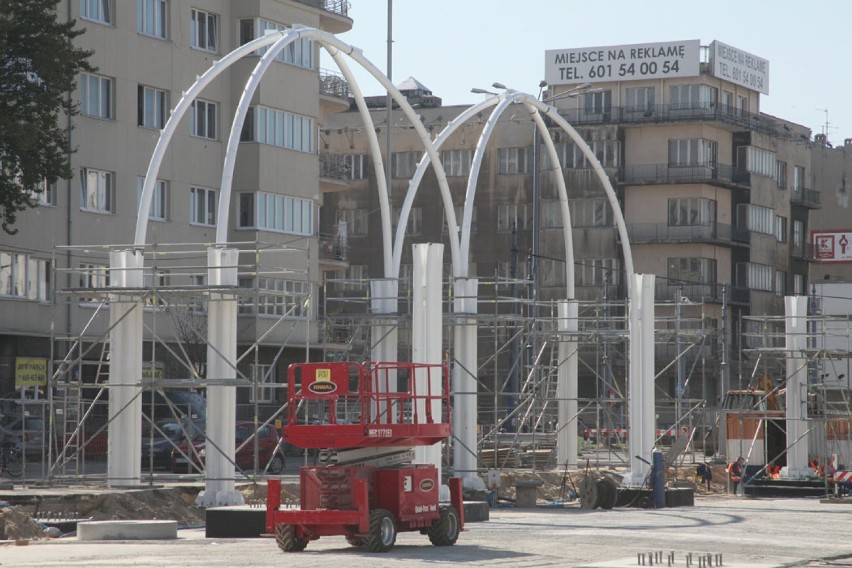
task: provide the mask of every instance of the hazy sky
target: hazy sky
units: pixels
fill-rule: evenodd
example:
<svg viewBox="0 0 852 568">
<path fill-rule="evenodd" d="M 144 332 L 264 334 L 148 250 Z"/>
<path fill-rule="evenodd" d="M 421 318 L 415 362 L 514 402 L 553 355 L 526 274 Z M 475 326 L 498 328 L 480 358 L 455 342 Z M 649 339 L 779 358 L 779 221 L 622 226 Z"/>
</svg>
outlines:
<svg viewBox="0 0 852 568">
<path fill-rule="evenodd" d="M 761 95 L 761 111 L 810 127 L 814 133 L 824 132 L 828 108 L 828 138 L 836 146 L 852 136 L 852 49 L 848 40 L 852 20 L 852 0 L 715 0 L 711 2 L 687 1 L 625 0 L 395 0 L 393 4 L 393 82 L 397 84 L 412 75 L 443 99 L 445 105 L 477 102 L 483 96 L 470 93 L 472 87 L 489 88 L 495 80 L 519 91 L 537 94 L 539 81 L 544 78 L 544 51 L 555 49 L 699 39 L 703 46 L 716 39 L 770 61 L 769 95 Z M 350 14 L 354 22 L 353 30 L 339 37 L 358 48 L 379 68 L 386 70 L 387 0 L 351 0 Z M 384 91 L 369 75 L 359 70 L 358 79 L 365 94 L 380 94 Z M 324 55 L 323 67 L 336 69 L 331 59 Z"/>
</svg>

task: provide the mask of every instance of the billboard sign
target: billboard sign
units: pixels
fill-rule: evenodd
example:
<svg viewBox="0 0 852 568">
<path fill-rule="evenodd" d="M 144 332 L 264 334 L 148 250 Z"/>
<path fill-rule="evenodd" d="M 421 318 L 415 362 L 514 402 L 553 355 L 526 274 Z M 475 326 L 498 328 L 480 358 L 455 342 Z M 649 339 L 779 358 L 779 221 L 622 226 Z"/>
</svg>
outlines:
<svg viewBox="0 0 852 568">
<path fill-rule="evenodd" d="M 811 239 L 815 261 L 829 263 L 852 262 L 852 231 L 815 231 L 811 233 Z"/>
<path fill-rule="evenodd" d="M 636 80 L 662 78 L 699 76 L 699 58 L 700 44 L 699 40 L 686 40 L 670 42 L 549 50 L 545 54 L 545 80 L 550 85 Z"/>
<path fill-rule="evenodd" d="M 768 95 L 769 77 L 769 64 L 768 60 L 738 49 L 714 39 L 710 47 L 710 68 L 714 76 L 760 92 Z"/>
<path fill-rule="evenodd" d="M 46 358 L 26 357 L 16 357 L 15 364 L 15 388 L 28 387 L 37 387 L 47 385 L 47 378 L 48 362 Z"/>
</svg>

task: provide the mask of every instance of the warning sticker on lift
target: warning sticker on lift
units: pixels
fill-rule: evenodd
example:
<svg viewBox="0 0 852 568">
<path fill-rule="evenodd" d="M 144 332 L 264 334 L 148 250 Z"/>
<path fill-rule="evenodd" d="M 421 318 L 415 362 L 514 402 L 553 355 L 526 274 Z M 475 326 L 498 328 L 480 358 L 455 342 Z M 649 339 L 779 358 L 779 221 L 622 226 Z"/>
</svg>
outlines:
<svg viewBox="0 0 852 568">
<path fill-rule="evenodd" d="M 419 484 L 420 490 L 426 492 L 431 491 L 434 487 L 435 483 L 433 479 L 427 478 L 422 480 L 421 480 Z"/>
<path fill-rule="evenodd" d="M 331 369 L 316 369 L 314 382 L 308 385 L 308 389 L 315 394 L 331 394 L 337 390 L 337 386 L 331 379 Z"/>
</svg>

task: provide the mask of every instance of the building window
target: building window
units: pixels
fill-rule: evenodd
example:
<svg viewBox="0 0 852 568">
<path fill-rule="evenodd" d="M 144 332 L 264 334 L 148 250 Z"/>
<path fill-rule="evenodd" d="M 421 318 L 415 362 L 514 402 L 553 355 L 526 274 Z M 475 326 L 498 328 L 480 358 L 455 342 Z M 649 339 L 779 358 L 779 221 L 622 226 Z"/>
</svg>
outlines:
<svg viewBox="0 0 852 568">
<path fill-rule="evenodd" d="M 669 140 L 669 155 L 668 162 L 669 166 L 715 166 L 717 155 L 717 142 L 703 139 L 685 139 L 683 140 Z"/>
<path fill-rule="evenodd" d="M 794 166 L 794 173 L 793 192 L 801 192 L 805 187 L 805 168 L 801 166 Z"/>
<path fill-rule="evenodd" d="M 408 221 L 406 229 L 406 235 L 420 235 L 422 232 L 422 208 L 418 207 L 412 207 L 409 212 Z M 395 236 L 401 210 L 401 209 L 394 207 L 392 223 L 392 231 Z"/>
<path fill-rule="evenodd" d="M 311 304 L 310 300 L 312 288 L 311 283 L 306 281 L 297 281 L 269 278 L 257 278 L 256 312 L 257 316 L 271 316 L 298 319 L 311 319 Z M 240 287 L 253 290 L 255 279 L 240 279 Z M 241 314 L 250 314 L 254 312 L 250 304 L 244 303 L 239 310 Z"/>
<path fill-rule="evenodd" d="M 564 169 L 587 169 L 593 167 L 586 157 L 581 148 L 571 142 L 555 144 L 557 153 Z M 587 142 L 592 151 L 603 167 L 615 168 L 619 165 L 620 143 L 616 140 L 594 140 Z M 543 156 L 546 170 L 552 169 L 549 154 L 545 152 Z M 528 170 L 532 172 L 532 165 Z"/>
<path fill-rule="evenodd" d="M 441 161 L 445 171 L 446 176 L 451 177 L 469 176 L 473 150 L 469 149 L 459 149 L 457 150 L 445 150 L 441 152 Z"/>
<path fill-rule="evenodd" d="M 792 244 L 797 250 L 801 251 L 804 243 L 804 223 L 799 220 L 793 220 L 792 225 L 793 230 L 792 233 Z"/>
<path fill-rule="evenodd" d="M 48 183 L 45 178 L 36 188 L 29 190 L 29 194 L 32 200 L 39 206 L 57 206 L 57 196 L 56 185 Z"/>
<path fill-rule="evenodd" d="M 349 178 L 353 180 L 366 179 L 367 175 L 367 154 L 349 154 L 344 156 L 344 166 Z"/>
<path fill-rule="evenodd" d="M 193 136 L 211 139 L 217 139 L 217 107 L 216 103 L 200 100 L 194 100 L 191 106 L 190 115 L 190 134 Z"/>
<path fill-rule="evenodd" d="M 149 128 L 162 129 L 165 124 L 168 105 L 166 92 L 162 90 L 150 87 L 138 85 L 138 126 Z"/>
<path fill-rule="evenodd" d="M 4 251 L 0 251 L 0 296 L 7 296 L 42 302 L 50 301 L 51 265 L 50 261 L 34 258 L 27 254 Z"/>
<path fill-rule="evenodd" d="M 546 287 L 565 286 L 565 262 L 561 260 L 551 259 L 540 259 L 538 264 L 539 274 L 539 281 L 541 285 Z"/>
<path fill-rule="evenodd" d="M 776 181 L 778 189 L 787 189 L 787 163 L 783 161 L 776 160 Z"/>
<path fill-rule="evenodd" d="M 786 272 L 782 271 L 775 271 L 775 294 L 778 296 L 784 296 L 785 290 Z"/>
<path fill-rule="evenodd" d="M 804 275 L 800 274 L 793 274 L 793 295 L 804 295 Z"/>
<path fill-rule="evenodd" d="M 718 100 L 718 89 L 705 84 L 689 84 L 687 85 L 674 85 L 670 87 L 670 105 L 672 110 L 687 109 L 702 109 L 713 108 Z"/>
<path fill-rule="evenodd" d="M 742 116 L 748 112 L 748 99 L 743 96 L 737 96 L 737 114 Z"/>
<path fill-rule="evenodd" d="M 735 110 L 734 93 L 727 91 L 723 91 L 722 107 L 722 111 L 729 114 L 734 114 Z"/>
<path fill-rule="evenodd" d="M 542 200 L 540 208 L 541 222 L 541 227 L 544 229 L 548 229 L 563 228 L 563 219 L 560 201 L 556 200 Z"/>
<path fill-rule="evenodd" d="M 249 401 L 252 403 L 270 403 L 274 401 L 274 394 L 275 374 L 273 365 L 255 364 L 251 364 L 251 374 L 254 384 L 250 390 Z"/>
<path fill-rule="evenodd" d="M 601 199 L 585 199 L 575 200 L 570 203 L 570 210 L 572 225 L 574 227 L 611 227 L 614 223 L 612 210 L 607 199 L 599 198 Z"/>
<path fill-rule="evenodd" d="M 197 187 L 191 187 L 190 196 L 190 223 L 195 225 L 212 226 L 216 226 L 216 200 L 217 202 L 216 190 Z"/>
<path fill-rule="evenodd" d="M 89 168 L 81 168 L 81 179 L 80 208 L 83 210 L 104 213 L 109 213 L 113 212 L 113 173 Z"/>
<path fill-rule="evenodd" d="M 151 203 L 149 210 L 149 219 L 153 220 L 164 221 L 167 219 L 168 189 L 168 183 L 164 180 L 157 179 L 155 183 Z M 138 206 L 141 201 L 145 178 L 141 176 L 137 178 L 137 211 Z"/>
<path fill-rule="evenodd" d="M 106 266 L 92 263 L 81 263 L 79 267 L 79 276 L 78 287 L 82 288 L 101 289 L 109 287 L 110 283 L 109 269 Z M 80 297 L 80 303 L 90 303 L 97 302 L 97 299 L 92 297 Z"/>
<path fill-rule="evenodd" d="M 167 38 L 167 14 L 168 12 L 166 0 L 137 0 L 137 18 L 138 26 L 137 31 L 142 34 L 162 39 Z"/>
<path fill-rule="evenodd" d="M 238 215 L 240 228 L 255 228 L 261 230 L 309 236 L 313 235 L 314 204 L 312 200 L 264 192 L 240 194 Z"/>
<path fill-rule="evenodd" d="M 315 125 L 313 118 L 270 108 L 258 106 L 251 109 L 252 117 L 246 122 L 251 124 L 250 128 L 244 129 L 241 135 L 241 141 L 252 141 L 309 153 L 313 151 L 313 145 Z"/>
<path fill-rule="evenodd" d="M 342 233 L 349 236 L 366 236 L 368 233 L 369 210 L 365 209 L 340 209 L 336 211 L 336 222 Z"/>
<path fill-rule="evenodd" d="M 639 87 L 637 88 L 626 88 L 626 99 L 627 107 L 625 110 L 630 113 L 644 113 L 649 111 L 653 111 L 655 103 L 655 87 Z"/>
<path fill-rule="evenodd" d="M 686 285 L 700 285 L 715 284 L 717 275 L 716 269 L 717 264 L 715 259 L 690 257 L 667 258 L 667 276 L 669 285 L 685 284 Z"/>
<path fill-rule="evenodd" d="M 391 158 L 391 166 L 392 178 L 397 179 L 411 179 L 421 158 L 421 152 L 417 151 L 410 151 L 408 152 L 393 152 Z"/>
<path fill-rule="evenodd" d="M 517 258 L 515 269 L 513 274 L 511 261 L 499 261 L 497 264 L 497 278 L 514 279 L 525 279 L 529 276 L 528 262 L 527 258 Z"/>
<path fill-rule="evenodd" d="M 113 19 L 112 0 L 80 0 L 80 16 L 85 19 L 105 24 L 112 24 Z"/>
<path fill-rule="evenodd" d="M 716 221 L 716 201 L 704 198 L 670 198 L 668 201 L 668 226 L 675 226 L 710 225 Z"/>
<path fill-rule="evenodd" d="M 191 41 L 191 47 L 205 51 L 214 52 L 218 52 L 218 38 L 219 16 L 201 10 L 191 9 L 191 27 L 190 31 Z"/>
<path fill-rule="evenodd" d="M 776 215 L 775 218 L 775 235 L 776 239 L 779 243 L 783 243 L 787 242 L 787 218 L 782 216 Z"/>
<path fill-rule="evenodd" d="M 477 233 L 478 229 L 477 212 L 477 208 L 474 204 L 471 211 L 471 220 L 470 233 L 473 234 Z M 464 206 L 454 206 L 455 214 L 455 218 L 460 233 L 463 222 L 463 216 Z M 447 233 L 448 231 L 448 224 L 446 216 L 442 208 L 443 221 L 442 228 L 442 232 Z"/>
<path fill-rule="evenodd" d="M 775 160 L 775 153 L 766 150 L 751 146 L 740 146 L 737 150 L 737 155 L 738 167 L 751 173 L 774 179 L 778 173 L 778 169 Z"/>
<path fill-rule="evenodd" d="M 751 231 L 758 232 L 771 235 L 775 235 L 776 224 L 774 211 L 770 208 L 749 204 L 738 204 L 738 226 L 746 228 Z"/>
<path fill-rule="evenodd" d="M 498 174 L 508 175 L 530 173 L 533 171 L 534 164 L 533 147 L 507 147 L 505 148 L 498 148 Z"/>
<path fill-rule="evenodd" d="M 767 265 L 752 263 L 737 263 L 736 267 L 737 287 L 773 292 L 774 267 Z"/>
<path fill-rule="evenodd" d="M 276 56 L 275 60 L 309 69 L 314 69 L 314 53 L 315 49 L 313 40 L 300 38 L 290 43 Z M 262 19 L 242 19 L 240 23 L 240 45 L 243 45 L 270 32 L 281 32 L 287 30 L 289 26 Z M 260 56 L 264 55 L 270 47 L 268 46 L 257 50 L 256 54 Z"/>
<path fill-rule="evenodd" d="M 532 207 L 525 204 L 506 203 L 498 204 L 497 231 L 528 230 L 532 224 Z"/>
<path fill-rule="evenodd" d="M 575 285 L 578 287 L 597 287 L 618 282 L 620 277 L 621 263 L 620 259 L 614 258 L 606 258 L 604 259 L 580 259 L 575 262 Z"/>
<path fill-rule="evenodd" d="M 337 272 L 337 276 L 342 280 L 342 288 L 345 290 L 363 290 L 368 287 L 369 279 L 369 269 L 368 265 L 351 265 L 344 270 Z"/>
<path fill-rule="evenodd" d="M 603 90 L 595 92 L 589 92 L 584 95 L 584 110 L 586 115 L 603 115 L 604 119 L 608 119 L 611 112 L 611 103 L 612 95 L 611 90 Z"/>
<path fill-rule="evenodd" d="M 83 115 L 106 119 L 113 119 L 113 80 L 107 77 L 86 73 L 80 74 L 80 111 Z"/>
</svg>

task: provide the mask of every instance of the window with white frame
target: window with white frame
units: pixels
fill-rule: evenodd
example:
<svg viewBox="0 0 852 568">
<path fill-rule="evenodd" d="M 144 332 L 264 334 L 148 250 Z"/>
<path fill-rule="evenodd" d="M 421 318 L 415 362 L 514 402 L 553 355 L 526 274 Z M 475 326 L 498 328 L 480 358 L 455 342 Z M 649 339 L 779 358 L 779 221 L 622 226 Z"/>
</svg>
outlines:
<svg viewBox="0 0 852 568">
<path fill-rule="evenodd" d="M 190 45 L 193 48 L 211 52 L 217 52 L 219 43 L 219 15 L 196 9 L 191 9 Z"/>
<path fill-rule="evenodd" d="M 569 205 L 570 209 L 571 219 L 573 227 L 610 227 L 614 225 L 612 210 L 607 199 L 601 198 L 593 199 L 580 199 L 571 201 Z"/>
<path fill-rule="evenodd" d="M 800 274 L 793 274 L 793 291 L 792 291 L 794 295 L 804 295 L 804 275 Z"/>
<path fill-rule="evenodd" d="M 471 212 L 471 220 L 470 233 L 474 234 L 478 232 L 477 207 L 473 204 Z M 463 221 L 464 206 L 454 206 L 456 223 L 460 233 Z M 448 224 L 446 216 L 442 207 L 443 222 L 442 227 L 442 232 L 447 233 L 448 231 Z"/>
<path fill-rule="evenodd" d="M 345 290 L 364 290 L 368 286 L 369 278 L 369 265 L 351 265 L 342 271 L 338 271 L 338 277 L 344 280 L 342 287 Z"/>
<path fill-rule="evenodd" d="M 779 243 L 783 243 L 787 242 L 787 218 L 782 216 L 776 215 L 775 218 L 775 235 L 776 239 Z"/>
<path fill-rule="evenodd" d="M 506 175 L 532 173 L 534 166 L 533 147 L 505 147 L 503 148 L 498 148 L 498 174 Z"/>
<path fill-rule="evenodd" d="M 212 102 L 197 99 L 191 104 L 190 115 L 190 134 L 193 136 L 211 139 L 217 139 L 217 104 Z"/>
<path fill-rule="evenodd" d="M 718 88 L 702 84 L 689 84 L 687 85 L 674 85 L 670 87 L 670 104 L 672 109 L 710 108 L 718 102 Z"/>
<path fill-rule="evenodd" d="M 315 134 L 315 120 L 310 117 L 261 106 L 250 108 L 250 115 L 241 134 L 241 141 L 252 141 L 309 153 L 313 151 Z"/>
<path fill-rule="evenodd" d="M 113 80 L 108 77 L 87 73 L 81 73 L 79 82 L 80 96 L 80 113 L 84 115 L 98 118 L 109 119 L 113 119 Z"/>
<path fill-rule="evenodd" d="M 614 258 L 606 258 L 602 259 L 580 259 L 575 261 L 575 285 L 578 287 L 598 287 L 607 284 L 616 284 L 619 280 L 621 263 L 620 259 Z"/>
<path fill-rule="evenodd" d="M 804 244 L 804 225 L 803 221 L 797 220 L 792 220 L 792 244 L 794 248 L 801 250 Z"/>
<path fill-rule="evenodd" d="M 315 68 L 315 59 L 314 55 L 315 49 L 313 40 L 300 38 L 288 44 L 277 56 L 275 60 L 309 69 Z M 253 19 L 241 19 L 239 26 L 239 44 L 243 45 L 270 32 L 279 32 L 287 30 L 290 26 L 259 18 Z M 264 47 L 256 51 L 258 56 L 264 55 L 270 47 Z"/>
<path fill-rule="evenodd" d="M 797 192 L 801 192 L 805 187 L 805 168 L 801 166 L 794 166 L 794 172 L 793 191 Z"/>
<path fill-rule="evenodd" d="M 595 140 L 586 142 L 602 166 L 606 168 L 613 168 L 618 167 L 620 160 L 620 142 L 617 140 Z M 592 165 L 590 161 L 583 152 L 581 148 L 573 143 L 569 142 L 557 145 L 557 150 L 560 154 L 561 163 L 565 169 L 590 169 Z"/>
<path fill-rule="evenodd" d="M 711 199 L 703 198 L 668 198 L 668 226 L 675 226 L 709 225 L 716 221 L 716 201 Z"/>
<path fill-rule="evenodd" d="M 249 401 L 252 403 L 269 403 L 274 401 L 274 389 L 275 379 L 274 366 L 266 364 L 251 364 L 251 375 L 253 382 L 252 388 L 250 390 Z"/>
<path fill-rule="evenodd" d="M 607 114 L 611 112 L 611 106 L 612 94 L 611 90 L 601 90 L 594 92 L 587 92 L 584 96 L 584 109 L 586 114 Z"/>
<path fill-rule="evenodd" d="M 681 140 L 669 140 L 669 153 L 668 162 L 669 166 L 715 166 L 717 155 L 717 142 L 703 139 L 683 139 Z"/>
<path fill-rule="evenodd" d="M 264 192 L 240 194 L 238 215 L 240 228 L 252 228 L 277 232 L 308 236 L 313 235 L 314 202 L 312 200 Z"/>
<path fill-rule="evenodd" d="M 252 290 L 257 282 L 255 307 L 257 316 L 272 316 L 299 319 L 309 319 L 311 315 L 311 307 L 312 287 L 310 282 L 268 278 L 259 278 L 255 279 L 245 278 L 240 280 L 240 287 Z M 255 309 L 248 302 L 244 302 L 240 309 L 240 313 L 245 314 L 255 313 Z"/>
<path fill-rule="evenodd" d="M 770 151 L 752 146 L 740 146 L 737 150 L 737 155 L 738 167 L 754 174 L 774 179 L 778 173 L 778 170 L 775 159 L 775 153 Z"/>
<path fill-rule="evenodd" d="M 532 225 L 532 207 L 525 204 L 507 203 L 500 203 L 498 206 L 497 231 L 527 230 Z"/>
<path fill-rule="evenodd" d="M 540 259 L 538 264 L 539 274 L 539 281 L 541 285 L 546 287 L 565 286 L 565 262 L 561 260 L 551 259 Z"/>
<path fill-rule="evenodd" d="M 89 20 L 105 24 L 113 24 L 113 0 L 80 0 L 80 17 Z"/>
<path fill-rule="evenodd" d="M 775 213 L 771 208 L 750 204 L 739 204 L 737 212 L 738 214 L 738 226 L 747 228 L 748 230 L 771 235 L 775 235 Z"/>
<path fill-rule="evenodd" d="M 138 33 L 157 38 L 163 39 L 167 39 L 167 21 L 168 7 L 167 0 L 137 0 L 137 29 Z"/>
<path fill-rule="evenodd" d="M 57 206 L 57 194 L 56 185 L 48 183 L 45 178 L 37 187 L 29 190 L 29 195 L 38 206 Z"/>
<path fill-rule="evenodd" d="M 367 175 L 367 165 L 368 163 L 366 154 L 348 154 L 344 156 L 344 166 L 348 178 L 353 180 L 362 179 L 366 179 Z"/>
<path fill-rule="evenodd" d="M 667 276 L 669 285 L 680 284 L 694 285 L 705 284 L 715 284 L 717 276 L 717 264 L 716 259 L 695 257 L 671 257 L 667 259 Z"/>
<path fill-rule="evenodd" d="M 775 177 L 778 189 L 787 189 L 787 162 L 784 161 L 776 160 L 776 177 Z"/>
<path fill-rule="evenodd" d="M 737 287 L 773 292 L 774 282 L 774 266 L 752 263 L 737 263 L 736 267 Z"/>
<path fill-rule="evenodd" d="M 563 228 L 563 219 L 561 205 L 559 200 L 543 200 L 540 207 L 541 221 L 541 225 L 543 229 Z"/>
<path fill-rule="evenodd" d="M 102 213 L 109 213 L 113 212 L 113 203 L 114 189 L 113 184 L 114 174 L 110 172 L 89 168 L 81 168 L 81 179 L 80 208 L 83 210 Z"/>
<path fill-rule="evenodd" d="M 50 261 L 32 257 L 28 254 L 8 251 L 0 251 L 0 296 L 8 296 L 23 299 L 42 302 L 50 301 L 51 283 L 51 265 Z"/>
<path fill-rule="evenodd" d="M 78 271 L 78 288 L 84 288 L 101 289 L 109 287 L 110 281 L 109 268 L 104 265 L 92 263 L 80 263 Z M 98 301 L 94 298 L 90 297 L 80 297 L 79 303 L 90 303 Z"/>
<path fill-rule="evenodd" d="M 151 203 L 149 210 L 149 219 L 163 221 L 167 220 L 168 208 L 168 181 L 158 179 L 155 183 L 152 196 Z M 137 178 L 137 211 L 138 206 L 141 201 L 145 178 L 142 175 Z"/>
<path fill-rule="evenodd" d="M 391 171 L 393 179 L 410 179 L 413 175 L 421 158 L 422 153 L 418 151 L 409 151 L 405 152 L 393 152 L 391 156 Z"/>
<path fill-rule="evenodd" d="M 168 107 L 167 93 L 163 90 L 145 86 L 139 85 L 137 90 L 138 118 L 137 122 L 138 126 L 149 128 L 162 129 L 166 122 Z"/>
<path fill-rule="evenodd" d="M 190 192 L 190 223 L 195 225 L 216 226 L 217 200 L 217 190 L 198 187 L 191 187 Z"/>
<path fill-rule="evenodd" d="M 406 229 L 406 235 L 420 235 L 422 232 L 422 208 L 418 207 L 412 207 L 409 212 L 408 221 Z M 398 224 L 401 208 L 394 208 L 392 223 L 392 230 L 395 235 Z"/>
<path fill-rule="evenodd" d="M 644 112 L 653 110 L 655 103 L 655 87 L 639 87 L 635 88 L 626 88 L 626 111 L 631 113 Z"/>
<path fill-rule="evenodd" d="M 786 272 L 782 271 L 776 270 L 775 275 L 775 294 L 778 296 L 784 296 L 785 292 L 786 284 Z"/>
<path fill-rule="evenodd" d="M 441 153 L 441 159 L 445 172 L 448 177 L 456 177 L 469 176 L 473 151 L 470 149 L 457 149 L 455 150 L 443 150 Z"/>
<path fill-rule="evenodd" d="M 515 269 L 513 276 L 511 261 L 498 261 L 497 266 L 497 277 L 509 279 L 527 279 L 529 275 L 529 264 L 527 258 L 517 258 Z"/>
<path fill-rule="evenodd" d="M 338 209 L 336 212 L 336 222 L 338 226 L 345 222 L 346 232 L 346 236 L 367 236 L 369 228 L 369 211 L 366 209 Z"/>
</svg>

